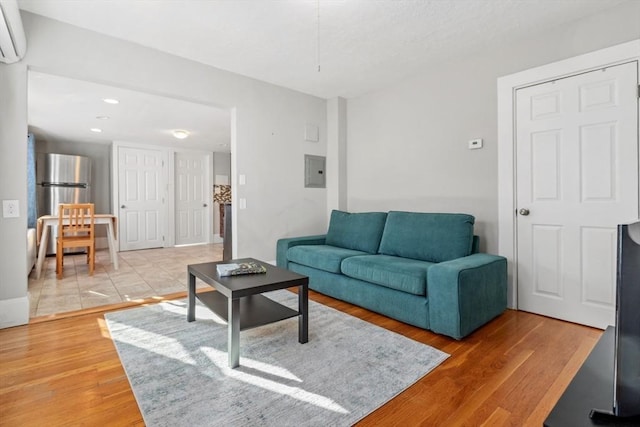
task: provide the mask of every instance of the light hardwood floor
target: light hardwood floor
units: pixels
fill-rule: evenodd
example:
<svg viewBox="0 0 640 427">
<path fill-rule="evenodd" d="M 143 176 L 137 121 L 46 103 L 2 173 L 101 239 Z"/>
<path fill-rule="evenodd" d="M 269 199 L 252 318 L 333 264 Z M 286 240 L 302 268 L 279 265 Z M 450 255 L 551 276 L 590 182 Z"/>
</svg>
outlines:
<svg viewBox="0 0 640 427">
<path fill-rule="evenodd" d="M 510 310 L 462 341 L 457 341 L 422 330 L 311 291 L 309 298 L 447 352 L 451 357 L 414 385 L 360 422 L 358 426 L 541 426 L 544 419 L 601 335 L 602 331 L 523 312 Z M 139 410 L 104 321 L 103 312 L 122 307 L 123 303 L 85 314 L 0 330 L 0 426 L 48 426 L 71 425 L 107 426 L 144 425 Z M 183 292 L 170 297 L 184 297 Z M 144 303 L 154 303 L 156 299 L 149 299 Z"/>
</svg>

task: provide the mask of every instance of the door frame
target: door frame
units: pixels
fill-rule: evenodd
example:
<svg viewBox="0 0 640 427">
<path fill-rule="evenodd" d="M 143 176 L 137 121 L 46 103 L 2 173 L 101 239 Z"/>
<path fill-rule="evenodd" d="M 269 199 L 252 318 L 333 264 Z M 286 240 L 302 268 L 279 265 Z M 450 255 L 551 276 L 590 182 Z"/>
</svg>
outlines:
<svg viewBox="0 0 640 427">
<path fill-rule="evenodd" d="M 516 198 L 515 137 L 516 90 L 526 87 L 606 67 L 634 61 L 640 62 L 640 39 L 635 40 L 567 59 L 498 78 L 497 82 L 498 108 L 498 201 L 498 253 L 508 259 L 508 307 L 517 309 L 518 294 L 517 269 L 518 263 L 516 217 Z"/>
</svg>

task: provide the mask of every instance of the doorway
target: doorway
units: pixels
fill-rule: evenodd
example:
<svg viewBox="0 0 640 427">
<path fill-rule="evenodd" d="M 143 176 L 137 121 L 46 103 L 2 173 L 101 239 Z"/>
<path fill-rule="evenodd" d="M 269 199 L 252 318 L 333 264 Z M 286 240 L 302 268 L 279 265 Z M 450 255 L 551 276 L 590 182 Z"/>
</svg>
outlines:
<svg viewBox="0 0 640 427">
<path fill-rule="evenodd" d="M 145 226 L 136 228 L 154 236 L 166 236 L 161 249 L 132 250 L 118 254 L 120 268 L 115 270 L 108 255 L 106 237 L 98 236 L 96 273 L 90 278 L 86 273 L 81 258 L 65 260 L 65 269 L 70 275 L 61 281 L 52 280 L 53 268 L 47 259 L 40 279 L 29 278 L 30 317 L 54 314 L 171 293 L 186 288 L 183 282 L 186 264 L 204 259 L 208 261 L 222 258 L 222 245 L 206 244 L 173 252 L 174 238 L 173 182 L 167 178 L 174 172 L 168 169 L 168 156 L 177 151 L 186 150 L 214 153 L 224 152 L 230 158 L 231 125 L 231 110 L 181 99 L 29 70 L 28 101 L 29 131 L 35 135 L 36 151 L 86 155 L 92 159 L 94 201 L 97 212 L 118 215 L 123 203 L 118 203 L 118 176 L 114 166 L 119 160 L 113 146 L 119 144 L 135 149 L 161 151 L 163 156 L 160 162 L 164 181 L 151 179 L 146 168 L 158 162 L 137 158 L 138 166 L 132 168 L 131 176 L 143 169 L 145 177 L 137 176 L 129 182 L 146 182 L 142 187 L 146 197 L 151 198 L 155 184 L 158 194 L 165 195 L 164 206 Z M 188 139 L 178 141 L 173 134 L 173 129 L 191 129 Z M 164 223 L 160 228 L 162 233 L 155 232 L 155 223 L 161 223 L 164 214 Z M 119 100 L 118 104 L 106 103 L 106 98 Z M 118 239 L 136 230 L 118 233 Z M 73 279 L 73 271 L 78 273 Z"/>
<path fill-rule="evenodd" d="M 617 224 L 637 219 L 639 213 L 638 134 L 638 59 L 628 59 L 639 50 L 632 42 L 613 48 L 499 79 L 500 145 L 500 216 L 500 253 L 510 258 L 511 304 L 516 308 L 552 317 L 601 328 L 614 323 L 615 295 L 615 230 Z"/>
<path fill-rule="evenodd" d="M 626 63 L 520 89 L 516 93 L 516 175 L 518 280 L 518 308 L 552 317 L 601 328 L 614 323 L 616 262 L 616 225 L 635 218 L 638 212 L 638 188 L 637 99 L 635 95 L 637 63 Z"/>
</svg>

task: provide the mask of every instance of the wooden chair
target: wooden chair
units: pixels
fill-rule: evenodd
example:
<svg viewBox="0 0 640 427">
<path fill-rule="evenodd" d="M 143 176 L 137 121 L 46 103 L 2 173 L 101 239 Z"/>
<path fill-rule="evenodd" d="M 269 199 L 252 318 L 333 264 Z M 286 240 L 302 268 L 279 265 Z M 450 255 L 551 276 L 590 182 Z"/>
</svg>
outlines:
<svg viewBox="0 0 640 427">
<path fill-rule="evenodd" d="M 84 204 L 59 204 L 59 215 L 56 256 L 56 274 L 58 279 L 62 279 L 63 273 L 63 267 L 64 249 L 68 248 L 87 247 L 87 262 L 89 265 L 89 275 L 93 275 L 95 263 L 95 219 L 94 204 L 90 203 Z"/>
</svg>

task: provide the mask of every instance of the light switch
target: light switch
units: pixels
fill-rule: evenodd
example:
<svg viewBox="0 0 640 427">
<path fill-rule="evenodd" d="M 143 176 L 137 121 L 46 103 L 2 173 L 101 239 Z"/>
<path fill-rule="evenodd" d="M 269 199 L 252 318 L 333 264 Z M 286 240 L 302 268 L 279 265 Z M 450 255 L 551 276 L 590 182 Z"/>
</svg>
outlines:
<svg viewBox="0 0 640 427">
<path fill-rule="evenodd" d="M 245 185 L 246 183 L 246 175 L 242 174 L 240 174 L 239 177 L 239 185 Z"/>
<path fill-rule="evenodd" d="M 239 208 L 243 210 L 246 209 L 246 199 L 244 198 L 240 198 L 239 201 Z"/>
</svg>

